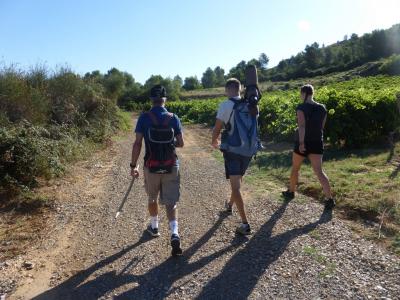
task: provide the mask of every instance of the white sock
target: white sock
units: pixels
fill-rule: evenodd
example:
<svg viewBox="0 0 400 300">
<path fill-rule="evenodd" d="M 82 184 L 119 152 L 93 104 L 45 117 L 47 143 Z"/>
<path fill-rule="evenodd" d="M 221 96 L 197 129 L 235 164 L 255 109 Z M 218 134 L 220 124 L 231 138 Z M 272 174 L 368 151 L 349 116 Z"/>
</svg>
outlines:
<svg viewBox="0 0 400 300">
<path fill-rule="evenodd" d="M 158 215 L 156 216 L 151 216 L 151 226 L 154 230 L 154 228 L 158 228 Z"/>
<path fill-rule="evenodd" d="M 172 234 L 180 235 L 178 233 L 178 221 L 176 220 L 172 220 L 174 221 L 170 221 L 169 223 L 170 227 L 171 233 Z"/>
</svg>

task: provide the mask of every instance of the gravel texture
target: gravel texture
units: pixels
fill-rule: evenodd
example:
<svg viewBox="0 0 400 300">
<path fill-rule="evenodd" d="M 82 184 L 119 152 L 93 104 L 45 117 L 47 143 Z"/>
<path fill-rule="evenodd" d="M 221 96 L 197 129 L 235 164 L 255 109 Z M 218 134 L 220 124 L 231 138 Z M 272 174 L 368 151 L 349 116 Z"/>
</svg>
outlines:
<svg viewBox="0 0 400 300">
<path fill-rule="evenodd" d="M 231 217 L 220 212 L 229 194 L 229 187 L 224 175 L 223 165 L 214 158 L 208 145 L 210 132 L 197 126 L 188 126 L 185 131 L 186 147 L 178 151 L 181 161 L 182 196 L 179 205 L 179 224 L 184 253 L 180 258 L 170 257 L 169 231 L 164 209 L 160 211 L 160 237 L 151 239 L 144 230 L 148 224 L 147 203 L 142 177 L 135 182 L 121 215 L 115 221 L 115 213 L 125 194 L 131 180 L 129 173 L 130 152 L 133 139 L 132 135 L 118 141 L 108 150 L 75 168 L 76 173 L 69 176 L 56 187 L 58 210 L 50 233 L 26 254 L 0 266 L 0 270 L 6 279 L 0 279 L 0 294 L 8 292 L 6 299 L 237 299 L 400 299 L 400 259 L 354 233 L 345 222 L 324 211 L 322 206 L 304 197 L 288 203 L 279 200 L 279 189 L 255 193 L 247 185 L 244 192 L 249 219 L 254 234 L 248 237 L 237 236 L 234 232 L 239 220 L 236 209 Z"/>
</svg>

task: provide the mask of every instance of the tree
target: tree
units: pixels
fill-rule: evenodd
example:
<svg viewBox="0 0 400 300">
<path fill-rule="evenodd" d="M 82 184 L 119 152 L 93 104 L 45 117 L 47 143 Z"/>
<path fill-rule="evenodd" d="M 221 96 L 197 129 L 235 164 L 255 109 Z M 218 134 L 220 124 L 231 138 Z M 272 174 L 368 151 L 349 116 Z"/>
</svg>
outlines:
<svg viewBox="0 0 400 300">
<path fill-rule="evenodd" d="M 252 60 L 251 58 L 251 60 L 247 62 L 247 66 L 249 65 L 253 65 L 257 67 L 257 68 L 261 68 L 261 64 L 259 60 L 253 58 Z"/>
<path fill-rule="evenodd" d="M 213 70 L 209 67 L 203 74 L 202 78 L 201 79 L 202 84 L 204 88 L 210 88 L 215 87 L 216 81 L 216 76 Z"/>
<path fill-rule="evenodd" d="M 104 79 L 102 74 L 101 74 L 99 70 L 96 70 L 91 72 L 87 72 L 84 76 L 84 80 L 87 81 L 91 81 L 97 83 L 102 83 L 103 79 Z"/>
<path fill-rule="evenodd" d="M 353 40 L 354 40 L 358 39 L 358 35 L 354 33 L 352 34 L 350 39 Z"/>
<path fill-rule="evenodd" d="M 104 79 L 103 84 L 106 91 L 107 96 L 112 99 L 116 100 L 124 93 L 125 87 L 125 78 L 122 72 L 121 72 L 116 68 L 111 68 L 104 77 Z"/>
<path fill-rule="evenodd" d="M 146 81 L 144 85 L 144 88 L 149 91 L 153 86 L 160 84 L 162 84 L 162 83 L 164 79 L 161 75 L 151 75 Z"/>
<path fill-rule="evenodd" d="M 201 86 L 199 81 L 197 77 L 198 76 L 189 76 L 191 77 L 186 77 L 184 81 L 183 88 L 184 89 L 188 91 L 191 90 L 199 89 Z"/>
<path fill-rule="evenodd" d="M 242 82 L 246 81 L 245 80 L 245 71 L 247 64 L 243 59 L 242 61 L 235 66 L 236 67 L 231 68 L 228 74 L 228 77 L 232 77 L 237 79 Z"/>
<path fill-rule="evenodd" d="M 324 62 L 325 66 L 329 66 L 331 64 L 333 57 L 333 55 L 331 47 L 326 47 L 323 52 L 324 54 Z"/>
<path fill-rule="evenodd" d="M 225 70 L 218 66 L 214 69 L 214 71 L 216 79 L 215 86 L 220 87 L 225 85 Z"/>
<path fill-rule="evenodd" d="M 261 53 L 258 60 L 260 65 L 262 69 L 267 69 L 267 67 L 269 62 L 269 58 L 265 53 Z"/>
<path fill-rule="evenodd" d="M 181 77 L 178 75 L 176 75 L 173 80 L 173 82 L 177 89 L 178 87 L 179 91 L 181 89 L 183 85 L 183 81 Z"/>
<path fill-rule="evenodd" d="M 313 43 L 313 44 L 309 46 L 309 45 L 306 46 L 304 55 L 304 59 L 308 68 L 313 69 L 317 68 L 321 63 L 321 55 L 318 43 Z"/>
</svg>

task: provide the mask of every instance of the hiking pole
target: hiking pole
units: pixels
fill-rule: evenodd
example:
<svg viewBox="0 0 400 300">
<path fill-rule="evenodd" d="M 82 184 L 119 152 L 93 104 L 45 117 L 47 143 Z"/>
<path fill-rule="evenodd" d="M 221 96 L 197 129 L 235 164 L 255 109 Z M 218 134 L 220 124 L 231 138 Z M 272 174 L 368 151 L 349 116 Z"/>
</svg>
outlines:
<svg viewBox="0 0 400 300">
<path fill-rule="evenodd" d="M 133 177 L 128 188 L 124 197 L 121 203 L 115 216 L 115 220 L 119 216 L 122 211 L 122 209 L 124 205 L 131 190 L 134 182 L 135 181 L 135 177 Z M 136 169 L 140 168 L 139 167 L 139 165 L 137 165 Z"/>
</svg>

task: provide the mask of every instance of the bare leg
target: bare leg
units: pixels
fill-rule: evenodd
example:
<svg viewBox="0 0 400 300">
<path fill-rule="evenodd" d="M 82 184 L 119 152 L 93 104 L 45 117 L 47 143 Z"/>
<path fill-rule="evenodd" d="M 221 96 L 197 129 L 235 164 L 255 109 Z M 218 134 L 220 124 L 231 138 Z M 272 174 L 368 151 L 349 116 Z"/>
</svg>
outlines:
<svg viewBox="0 0 400 300">
<path fill-rule="evenodd" d="M 247 223 L 247 218 L 245 212 L 243 198 L 242 198 L 240 190 L 241 186 L 241 182 L 242 176 L 238 175 L 230 175 L 231 191 L 231 200 L 235 203 L 241 218 L 242 222 L 243 223 Z"/>
<path fill-rule="evenodd" d="M 293 152 L 292 159 L 292 168 L 290 178 L 289 192 L 295 192 L 298 181 L 299 173 L 300 168 L 305 158 L 305 157 Z"/>
<path fill-rule="evenodd" d="M 157 200 L 153 200 L 155 201 L 149 201 L 148 206 L 148 208 L 150 216 L 154 217 L 158 215 L 158 205 Z"/>
<path fill-rule="evenodd" d="M 318 178 L 319 181 L 322 186 L 324 194 L 326 198 L 332 198 L 332 194 L 330 185 L 329 180 L 322 168 L 322 155 L 318 154 L 310 154 L 309 157 L 311 164 L 315 173 Z"/>
<path fill-rule="evenodd" d="M 234 203 L 234 199 L 231 193 L 230 201 L 228 203 L 231 207 Z M 240 183 L 242 183 L 243 179 L 242 175 L 240 178 Z"/>
<path fill-rule="evenodd" d="M 171 221 L 177 220 L 177 209 L 176 205 L 166 205 L 166 212 L 168 220 Z"/>
</svg>

